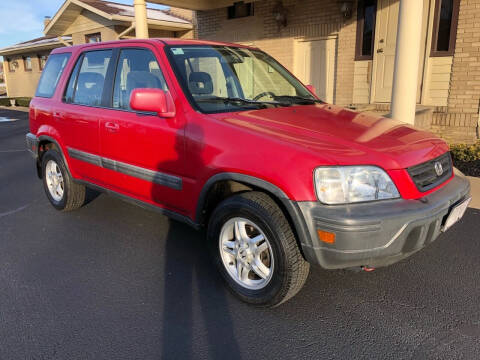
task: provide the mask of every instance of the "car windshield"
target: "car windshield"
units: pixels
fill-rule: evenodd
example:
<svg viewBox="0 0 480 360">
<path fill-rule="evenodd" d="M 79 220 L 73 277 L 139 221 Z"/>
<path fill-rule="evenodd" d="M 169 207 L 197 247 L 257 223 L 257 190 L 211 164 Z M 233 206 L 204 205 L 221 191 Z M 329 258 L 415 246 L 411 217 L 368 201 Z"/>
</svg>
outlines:
<svg viewBox="0 0 480 360">
<path fill-rule="evenodd" d="M 187 96 L 194 107 L 204 113 L 215 113 L 284 106 L 309 105 L 322 101 L 315 98 L 305 87 L 274 59 L 262 51 L 236 47 L 224 46 L 194 45 L 174 46 L 167 47 L 167 53 L 173 68 Z"/>
</svg>

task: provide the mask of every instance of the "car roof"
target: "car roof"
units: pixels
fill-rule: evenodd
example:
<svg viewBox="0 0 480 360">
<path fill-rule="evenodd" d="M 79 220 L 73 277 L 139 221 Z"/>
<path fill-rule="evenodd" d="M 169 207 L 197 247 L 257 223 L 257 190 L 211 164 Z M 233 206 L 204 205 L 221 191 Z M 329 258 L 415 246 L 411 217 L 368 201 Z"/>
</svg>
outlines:
<svg viewBox="0 0 480 360">
<path fill-rule="evenodd" d="M 98 43 L 83 44 L 66 47 L 57 48 L 52 51 L 52 54 L 58 53 L 69 52 L 73 52 L 79 50 L 88 49 L 89 47 L 102 48 L 108 47 L 112 45 L 127 44 L 137 43 L 142 44 L 148 43 L 156 45 L 161 44 L 169 46 L 196 45 L 225 46 L 238 47 L 245 48 L 256 49 L 256 47 L 248 46 L 240 44 L 231 43 L 214 41 L 202 40 L 185 39 L 171 38 L 150 38 L 148 39 L 133 39 L 123 40 L 109 41 Z"/>
</svg>

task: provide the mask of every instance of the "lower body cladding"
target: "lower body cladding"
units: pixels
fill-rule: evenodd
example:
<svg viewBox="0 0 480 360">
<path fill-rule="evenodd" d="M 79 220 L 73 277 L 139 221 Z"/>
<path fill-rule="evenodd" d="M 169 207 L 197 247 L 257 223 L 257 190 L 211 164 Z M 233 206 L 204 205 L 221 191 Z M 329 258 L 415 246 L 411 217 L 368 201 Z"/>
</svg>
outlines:
<svg viewBox="0 0 480 360">
<path fill-rule="evenodd" d="M 338 269 L 363 267 L 372 268 L 390 265 L 403 259 L 416 252 L 435 240 L 444 229 L 447 219 L 455 207 L 469 199 L 470 186 L 468 180 L 461 175 L 456 175 L 450 182 L 434 192 L 419 200 L 410 200 L 398 199 L 367 203 L 332 206 L 323 205 L 316 202 L 296 202 L 306 224 L 307 238 L 302 240 L 302 250 L 308 262 L 321 265 L 325 269 Z"/>
</svg>

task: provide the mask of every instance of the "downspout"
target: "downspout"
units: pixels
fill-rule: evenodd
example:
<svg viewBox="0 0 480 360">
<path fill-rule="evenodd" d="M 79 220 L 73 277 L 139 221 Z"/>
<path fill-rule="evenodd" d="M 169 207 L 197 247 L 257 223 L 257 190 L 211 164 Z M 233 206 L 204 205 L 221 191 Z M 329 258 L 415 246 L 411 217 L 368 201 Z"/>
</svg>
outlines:
<svg viewBox="0 0 480 360">
<path fill-rule="evenodd" d="M 117 40 L 119 40 L 124 36 L 130 32 L 135 29 L 135 22 L 132 22 L 130 26 L 131 27 L 129 27 L 119 34 L 117 36 Z"/>
<path fill-rule="evenodd" d="M 6 96 L 9 97 L 10 97 L 9 85 L 7 73 L 9 73 L 10 72 L 9 67 L 9 62 L 7 61 L 5 56 L 3 56 L 3 64 L 4 76 L 4 80 L 6 91 Z"/>
<path fill-rule="evenodd" d="M 476 130 L 477 140 L 480 139 L 480 103 L 479 105 L 479 111 L 478 115 L 477 124 Z"/>
</svg>

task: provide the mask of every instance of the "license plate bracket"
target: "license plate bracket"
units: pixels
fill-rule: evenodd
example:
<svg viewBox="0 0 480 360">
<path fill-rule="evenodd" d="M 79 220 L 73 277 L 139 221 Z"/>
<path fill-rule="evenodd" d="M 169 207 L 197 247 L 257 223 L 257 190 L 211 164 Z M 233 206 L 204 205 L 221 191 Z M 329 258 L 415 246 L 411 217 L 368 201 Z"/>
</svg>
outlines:
<svg viewBox="0 0 480 360">
<path fill-rule="evenodd" d="M 443 223 L 442 232 L 448 231 L 447 230 L 461 219 L 465 213 L 472 198 L 470 197 L 469 197 L 453 207 L 448 215 L 448 216 L 444 224 Z"/>
</svg>

